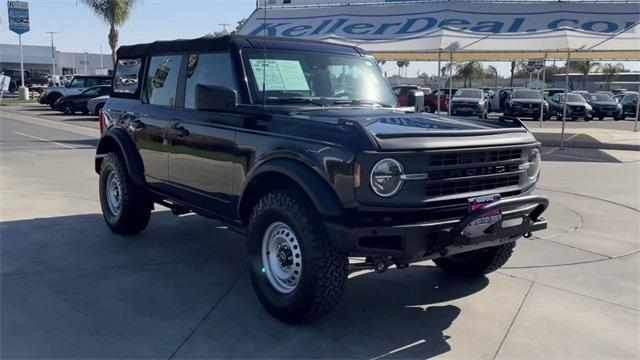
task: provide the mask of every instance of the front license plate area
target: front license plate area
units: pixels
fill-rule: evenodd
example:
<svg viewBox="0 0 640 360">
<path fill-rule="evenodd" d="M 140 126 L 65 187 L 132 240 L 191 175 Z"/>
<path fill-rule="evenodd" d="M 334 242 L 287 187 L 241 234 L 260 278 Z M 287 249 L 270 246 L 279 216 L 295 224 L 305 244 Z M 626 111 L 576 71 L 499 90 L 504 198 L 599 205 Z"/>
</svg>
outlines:
<svg viewBox="0 0 640 360">
<path fill-rule="evenodd" d="M 500 208 L 487 213 L 470 223 L 468 227 L 464 231 L 465 235 L 471 237 L 475 237 L 483 234 L 486 229 L 500 220 L 502 215 Z M 500 194 L 492 194 L 468 199 L 468 211 L 471 212 L 493 202 L 500 200 Z"/>
</svg>

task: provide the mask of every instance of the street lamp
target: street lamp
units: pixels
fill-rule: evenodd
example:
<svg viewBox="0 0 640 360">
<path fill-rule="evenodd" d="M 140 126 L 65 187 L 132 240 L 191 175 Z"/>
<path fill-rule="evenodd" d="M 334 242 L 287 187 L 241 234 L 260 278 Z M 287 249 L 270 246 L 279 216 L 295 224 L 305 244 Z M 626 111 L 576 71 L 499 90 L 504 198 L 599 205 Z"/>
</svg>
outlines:
<svg viewBox="0 0 640 360">
<path fill-rule="evenodd" d="M 51 81 L 53 86 L 55 86 L 55 59 L 54 40 L 54 34 L 57 34 L 57 32 L 45 32 L 49 34 L 50 34 L 51 40 L 51 46 L 52 62 Z"/>
<path fill-rule="evenodd" d="M 87 64 L 87 55 L 88 53 L 85 49 L 84 52 L 84 75 L 88 75 Z"/>
</svg>

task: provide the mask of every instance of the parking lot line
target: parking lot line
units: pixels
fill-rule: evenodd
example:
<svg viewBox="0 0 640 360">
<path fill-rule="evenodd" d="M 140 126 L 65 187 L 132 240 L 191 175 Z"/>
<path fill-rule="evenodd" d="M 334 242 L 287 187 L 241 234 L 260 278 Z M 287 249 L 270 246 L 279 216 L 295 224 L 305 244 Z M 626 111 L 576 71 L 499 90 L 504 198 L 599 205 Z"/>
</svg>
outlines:
<svg viewBox="0 0 640 360">
<path fill-rule="evenodd" d="M 14 131 L 15 134 L 21 136 L 27 137 L 38 140 L 55 144 L 56 145 L 66 148 L 73 149 L 79 149 L 73 146 L 61 143 L 55 141 L 40 137 L 23 133 L 22 132 Z"/>
</svg>

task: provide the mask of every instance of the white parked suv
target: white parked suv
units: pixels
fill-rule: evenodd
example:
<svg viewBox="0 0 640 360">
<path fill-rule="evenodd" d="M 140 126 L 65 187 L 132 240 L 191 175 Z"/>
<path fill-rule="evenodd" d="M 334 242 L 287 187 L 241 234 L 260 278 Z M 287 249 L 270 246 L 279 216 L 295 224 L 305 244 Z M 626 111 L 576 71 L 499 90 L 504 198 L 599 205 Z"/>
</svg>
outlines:
<svg viewBox="0 0 640 360">
<path fill-rule="evenodd" d="M 91 87 L 102 85 L 110 85 L 112 80 L 112 76 L 92 75 L 75 75 L 71 81 L 65 86 L 51 86 L 46 89 L 39 98 L 39 104 L 47 104 L 53 107 L 53 105 L 61 96 L 76 95 Z"/>
</svg>

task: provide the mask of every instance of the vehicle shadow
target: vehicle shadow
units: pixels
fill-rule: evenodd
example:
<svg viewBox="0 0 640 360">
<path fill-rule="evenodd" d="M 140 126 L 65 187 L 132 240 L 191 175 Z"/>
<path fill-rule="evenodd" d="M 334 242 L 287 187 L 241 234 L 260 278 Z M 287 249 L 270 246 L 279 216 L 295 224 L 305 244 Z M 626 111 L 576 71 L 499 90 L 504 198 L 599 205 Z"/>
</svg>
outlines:
<svg viewBox="0 0 640 360">
<path fill-rule="evenodd" d="M 244 238 L 222 227 L 220 223 L 197 216 L 176 217 L 165 211 L 154 212 L 149 227 L 139 235 L 124 237 L 108 232 L 100 213 L 52 218 L 0 222 L 2 273 L 0 287 L 2 344 L 0 354 L 4 358 L 28 357 L 33 358 L 165 358 L 178 349 L 177 357 L 218 358 L 429 358 L 451 350 L 446 331 L 462 312 L 455 304 L 445 304 L 481 291 L 489 282 L 487 277 L 471 280 L 454 280 L 433 266 L 413 266 L 402 270 L 392 269 L 385 273 L 361 272 L 352 274 L 340 304 L 330 316 L 316 323 L 296 326 L 283 323 L 270 316 L 257 300 L 247 276 Z M 271 346 L 274 334 L 278 334 L 277 346 Z"/>
<path fill-rule="evenodd" d="M 543 161 L 579 162 L 588 162 L 611 163 L 623 163 L 619 159 L 600 149 L 578 148 L 566 148 L 562 150 L 558 148 L 549 149 L 547 148 L 542 150 L 543 156 Z"/>
</svg>

